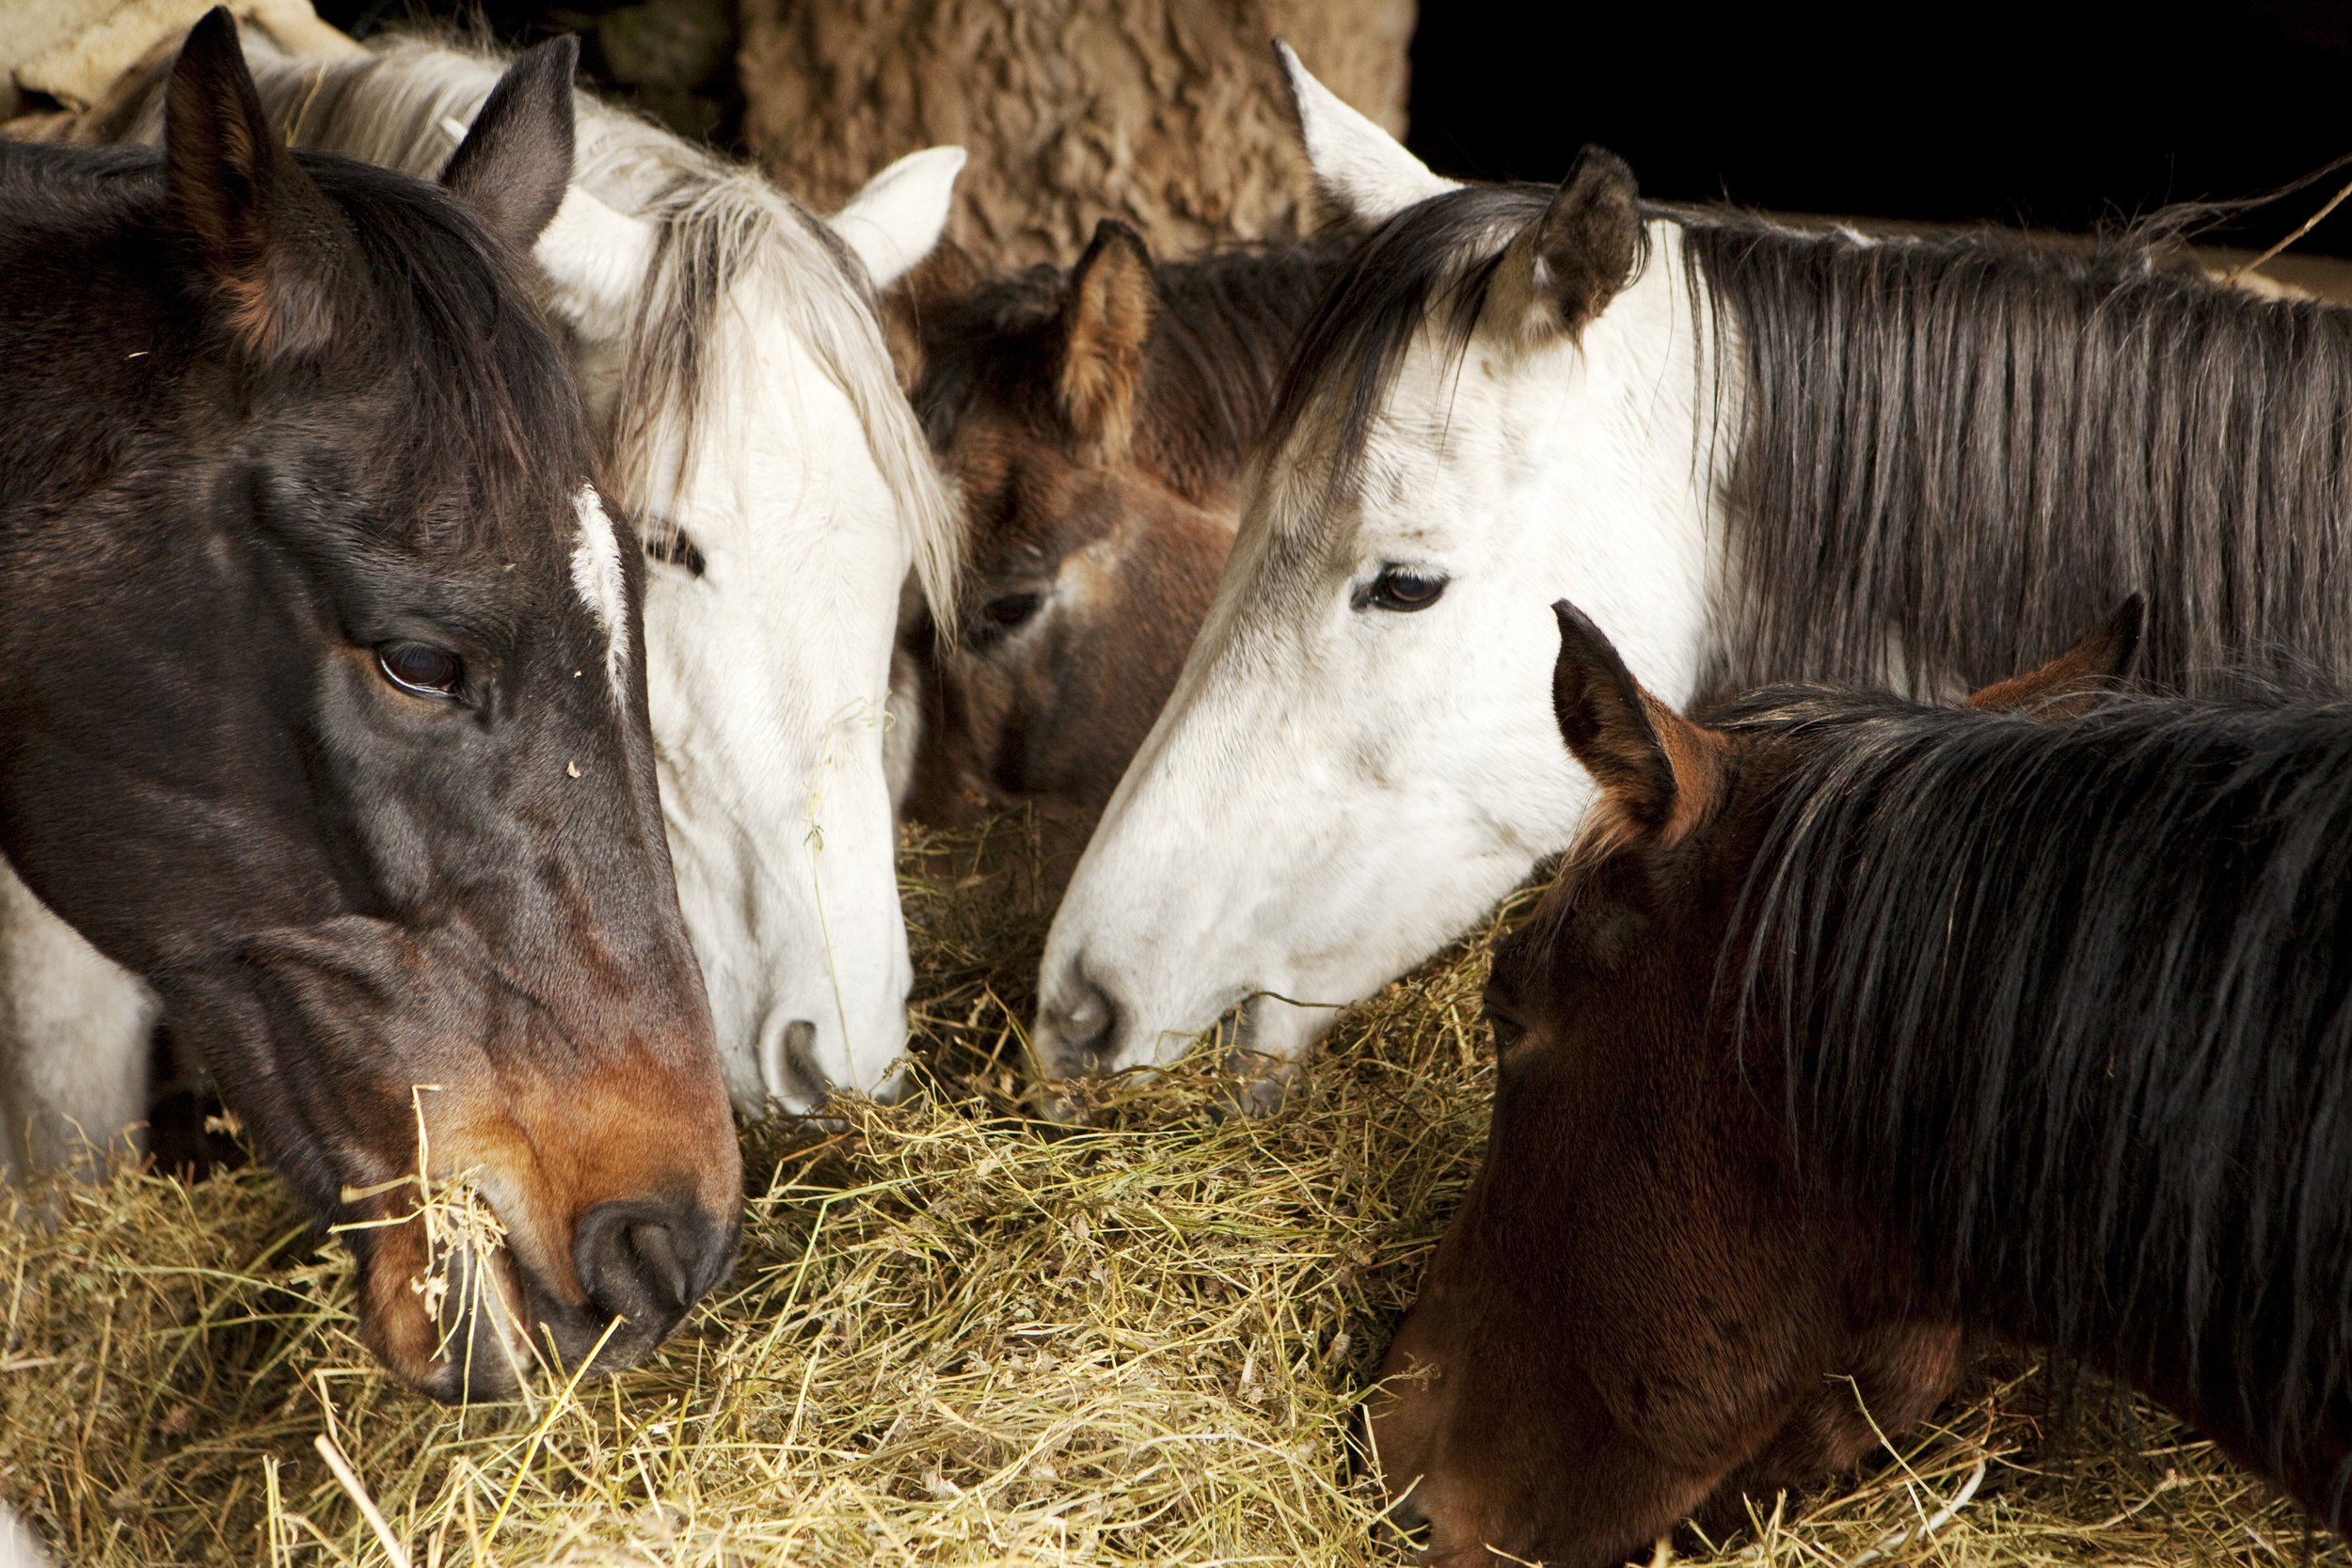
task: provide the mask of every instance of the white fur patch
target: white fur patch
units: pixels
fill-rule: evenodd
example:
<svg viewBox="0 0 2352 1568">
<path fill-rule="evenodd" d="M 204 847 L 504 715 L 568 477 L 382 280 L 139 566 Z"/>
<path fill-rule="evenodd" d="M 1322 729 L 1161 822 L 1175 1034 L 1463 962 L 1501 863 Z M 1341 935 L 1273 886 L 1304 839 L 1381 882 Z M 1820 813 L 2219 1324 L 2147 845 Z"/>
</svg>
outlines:
<svg viewBox="0 0 2352 1568">
<path fill-rule="evenodd" d="M 607 636 L 606 670 L 616 697 L 621 690 L 621 670 L 627 658 L 625 575 L 614 529 L 593 484 L 583 484 L 573 500 L 580 531 L 571 559 L 571 576 L 576 590 Z"/>
</svg>

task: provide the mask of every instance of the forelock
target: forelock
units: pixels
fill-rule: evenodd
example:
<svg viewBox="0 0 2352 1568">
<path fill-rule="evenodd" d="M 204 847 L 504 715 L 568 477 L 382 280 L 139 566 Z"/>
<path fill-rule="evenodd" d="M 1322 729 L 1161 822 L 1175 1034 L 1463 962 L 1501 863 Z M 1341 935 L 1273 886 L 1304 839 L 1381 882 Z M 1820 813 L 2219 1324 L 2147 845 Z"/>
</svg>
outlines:
<svg viewBox="0 0 2352 1568">
<path fill-rule="evenodd" d="M 1544 214 L 1555 193 L 1538 184 L 1468 185 L 1434 196 L 1391 216 L 1359 245 L 1303 329 L 1280 387 L 1261 452 L 1266 462 L 1289 463 L 1303 451 L 1328 467 L 1324 481 L 1326 502 L 1347 494 L 1358 480 L 1370 434 L 1409 351 L 1429 325 L 1441 328 L 1446 355 L 1456 356 L 1467 347 L 1497 267 L 1512 239 Z M 1321 505 L 1285 522 L 1297 527 L 1331 511 Z"/>
</svg>

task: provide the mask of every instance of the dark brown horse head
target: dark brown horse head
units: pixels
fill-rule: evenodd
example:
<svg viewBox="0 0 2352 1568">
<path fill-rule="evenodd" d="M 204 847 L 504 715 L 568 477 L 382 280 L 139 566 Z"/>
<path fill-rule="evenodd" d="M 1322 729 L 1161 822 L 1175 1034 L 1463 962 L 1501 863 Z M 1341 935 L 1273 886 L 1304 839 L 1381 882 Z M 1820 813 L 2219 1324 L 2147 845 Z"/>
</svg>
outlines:
<svg viewBox="0 0 2352 1568">
<path fill-rule="evenodd" d="M 916 299 L 922 372 L 914 397 L 936 449 L 960 489 L 967 521 L 966 599 L 956 646 L 936 651 L 929 624 L 912 628 L 904 646 L 923 670 L 922 730 L 906 811 L 926 822 L 957 823 L 1026 799 L 1089 821 L 1100 812 L 1171 689 L 1233 541 L 1239 475 L 1268 410 L 1276 372 L 1328 264 L 1320 249 L 1249 251 L 1157 267 L 1132 228 L 1104 219 L 1082 259 L 1066 275 L 1052 268 Z"/>
<path fill-rule="evenodd" d="M 150 979 L 236 1113 L 316 1215 L 352 1227 L 363 1334 L 402 1378 L 444 1399 L 511 1389 L 529 1359 L 622 1366 L 643 1355 L 727 1269 L 740 1205 L 740 1166 L 697 968 L 679 919 L 653 780 L 640 629 L 640 556 L 597 500 L 583 419 L 558 344 L 530 304 L 527 248 L 562 198 L 571 166 L 569 40 L 518 61 L 435 187 L 358 164 L 289 154 L 264 122 L 226 11 L 193 30 L 171 79 L 165 155 L 19 147 L 0 152 L 0 849 L 40 896 L 111 958 Z"/>
<path fill-rule="evenodd" d="M 1500 1057 L 1488 1150 L 1390 1349 L 1371 1423 L 1376 1460 L 1402 1518 L 1427 1526 L 1429 1561 L 1489 1561 L 1488 1549 L 1554 1564 L 1620 1563 L 1692 1516 L 1714 1532 L 1745 1519 L 1743 1498 L 1853 1464 L 1878 1438 L 1925 1416 L 1958 1375 L 1960 1337 L 1948 1319 L 1908 1312 L 1897 1260 L 1873 1257 L 1861 1233 L 1793 1167 L 1772 1069 L 1780 1046 L 1768 1031 L 1727 1031 L 1723 991 L 1742 977 L 1723 962 L 1754 858 L 1777 809 L 1793 742 L 1773 734 L 1721 732 L 1689 721 L 1639 688 L 1607 637 L 1564 602 L 1553 703 L 1565 743 L 1600 788 L 1586 827 L 1535 914 L 1498 948 L 1486 998 Z M 2128 662 L 2139 627 L 2137 600 L 2109 626 L 2042 670 L 1979 693 L 1972 706 L 2056 715 Z"/>
</svg>

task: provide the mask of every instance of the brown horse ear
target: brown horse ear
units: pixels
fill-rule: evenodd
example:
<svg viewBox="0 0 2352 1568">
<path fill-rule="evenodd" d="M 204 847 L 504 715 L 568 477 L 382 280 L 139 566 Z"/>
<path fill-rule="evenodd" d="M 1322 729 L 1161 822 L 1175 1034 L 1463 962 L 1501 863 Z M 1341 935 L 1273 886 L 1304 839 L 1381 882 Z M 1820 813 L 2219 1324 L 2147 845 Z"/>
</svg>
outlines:
<svg viewBox="0 0 2352 1568">
<path fill-rule="evenodd" d="M 215 7 L 190 29 L 167 86 L 165 166 L 167 207 L 194 238 L 207 272 L 226 301 L 230 327 L 247 352 L 266 357 L 316 352 L 332 340 L 358 261 L 357 247 L 343 215 L 296 163 L 267 122 L 228 9 Z"/>
<path fill-rule="evenodd" d="M 2033 711 L 2041 717 L 2073 718 L 2087 710 L 2099 695 L 2128 676 L 2140 645 L 2145 619 L 2145 596 L 2136 591 L 2122 601 L 2105 625 L 2039 669 L 1987 686 L 1964 700 L 1966 707 L 1988 712 Z"/>
<path fill-rule="evenodd" d="M 1678 794 L 1675 767 L 1660 725 L 1661 719 L 1677 725 L 1685 722 L 1643 692 L 1609 639 L 1575 606 L 1564 599 L 1552 605 L 1562 636 L 1553 676 L 1554 715 L 1568 751 L 1597 780 L 1610 802 L 1644 827 L 1661 827 L 1673 816 Z"/>
<path fill-rule="evenodd" d="M 1613 153 L 1586 145 L 1538 223 L 1534 237 L 1534 292 L 1550 301 L 1562 330 L 1576 336 L 1632 278 L 1645 246 L 1636 182 L 1630 168 Z"/>
<path fill-rule="evenodd" d="M 574 157 L 574 77 L 579 53 L 578 38 L 566 34 L 539 44 L 514 61 L 498 81 L 443 172 L 440 182 L 466 204 L 492 233 L 522 252 L 530 250 L 561 205 L 571 179 Z"/>
<path fill-rule="evenodd" d="M 1081 439 L 1101 462 L 1116 462 L 1126 454 L 1132 436 L 1135 401 L 1142 373 L 1144 350 L 1158 301 L 1150 254 L 1140 235 L 1123 222 L 1106 217 L 1101 221 L 1088 248 L 1073 271 L 1065 310 L 1065 343 L 1058 380 L 1061 408 Z"/>
</svg>

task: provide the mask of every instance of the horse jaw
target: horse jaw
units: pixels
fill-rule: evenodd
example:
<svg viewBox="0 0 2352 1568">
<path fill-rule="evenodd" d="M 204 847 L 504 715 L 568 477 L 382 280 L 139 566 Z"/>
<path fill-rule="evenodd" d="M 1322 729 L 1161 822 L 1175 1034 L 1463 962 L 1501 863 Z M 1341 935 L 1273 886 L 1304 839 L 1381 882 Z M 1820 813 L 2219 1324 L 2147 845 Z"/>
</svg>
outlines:
<svg viewBox="0 0 2352 1568">
<path fill-rule="evenodd" d="M 1428 198 L 1457 187 L 1457 182 L 1438 177 L 1382 128 L 1344 102 L 1311 75 L 1287 43 L 1278 40 L 1273 46 L 1287 85 L 1308 158 L 1320 193 L 1342 215 L 1370 227 Z"/>
<path fill-rule="evenodd" d="M 676 522 L 702 550 L 705 570 L 648 561 L 644 639 L 662 800 L 683 915 L 704 971 L 729 1093 L 743 1115 L 816 1110 L 811 1072 L 832 1087 L 886 1093 L 904 1049 L 912 966 L 897 892 L 895 828 L 883 768 L 884 713 L 899 594 L 911 560 L 896 506 L 854 408 L 779 313 L 747 294 L 734 311 L 757 336 L 715 370 L 710 397 L 735 413 L 698 445 L 682 486 L 646 498 L 646 515 Z M 675 448 L 664 442 L 652 452 L 649 473 L 674 472 Z"/>
<path fill-rule="evenodd" d="M 1292 461 L 1328 449 L 1313 421 L 1254 474 L 1240 541 L 1176 689 L 1113 798 L 1071 881 L 1046 943 L 1034 1044 L 1049 1077 L 1167 1062 L 1231 1007 L 1249 1003 L 1245 1045 L 1278 1059 L 1295 1058 L 1336 1015 L 1468 929 L 1575 832 L 1593 788 L 1559 746 L 1549 685 L 1558 640 L 1549 601 L 1570 595 L 1615 632 L 1633 672 L 1668 701 L 1685 700 L 1696 683 L 1719 556 L 1709 546 L 1713 481 L 1696 436 L 1700 385 L 1673 233 L 1657 232 L 1664 255 L 1575 341 L 1515 347 L 1483 331 L 1457 366 L 1428 330 L 1406 356 L 1362 467 L 1361 499 L 1312 528 L 1298 525 L 1325 506 L 1328 460 Z M 1388 563 L 1441 573 L 1450 583 L 1436 605 L 1413 614 L 1354 608 L 1356 595 Z"/>
<path fill-rule="evenodd" d="M 825 221 L 864 265 L 876 291 L 886 289 L 928 256 L 937 244 L 947 220 L 954 184 L 967 159 L 966 150 L 959 146 L 941 146 L 908 153 L 873 177 L 846 205 Z"/>
</svg>

